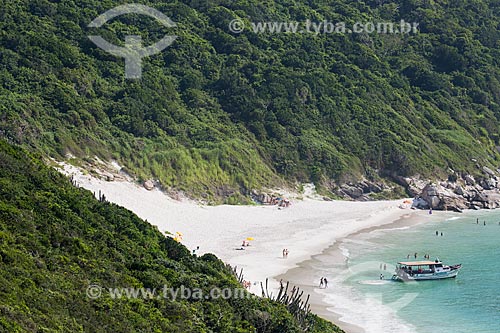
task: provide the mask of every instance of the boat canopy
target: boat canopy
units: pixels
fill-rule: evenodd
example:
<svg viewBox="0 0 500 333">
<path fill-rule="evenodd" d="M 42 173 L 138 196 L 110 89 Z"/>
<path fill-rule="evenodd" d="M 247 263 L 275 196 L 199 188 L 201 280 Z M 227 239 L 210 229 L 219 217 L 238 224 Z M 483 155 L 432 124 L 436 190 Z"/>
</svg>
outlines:
<svg viewBox="0 0 500 333">
<path fill-rule="evenodd" d="M 438 262 L 434 261 L 414 261 L 412 262 L 399 262 L 398 264 L 406 266 L 424 266 L 440 264 L 442 263 L 439 260 Z"/>
</svg>

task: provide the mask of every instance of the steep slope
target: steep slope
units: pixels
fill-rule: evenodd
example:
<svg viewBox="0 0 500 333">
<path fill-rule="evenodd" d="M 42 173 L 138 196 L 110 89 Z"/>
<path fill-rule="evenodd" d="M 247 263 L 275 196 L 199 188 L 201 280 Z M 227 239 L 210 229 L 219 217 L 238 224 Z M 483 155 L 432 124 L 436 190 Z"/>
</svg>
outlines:
<svg viewBox="0 0 500 333">
<path fill-rule="evenodd" d="M 88 285 L 96 284 L 104 288 L 157 288 L 157 295 L 162 295 L 163 287 L 201 289 L 206 296 L 214 288 L 241 288 L 231 272 L 214 255 L 192 256 L 188 249 L 169 238 L 165 238 L 159 231 L 130 212 L 113 204 L 97 201 L 90 192 L 73 187 L 67 179 L 21 149 L 11 146 L 0 140 L 0 331 L 5 332 L 249 332 L 301 332 L 299 324 L 283 305 L 259 298 L 224 298 L 194 299 L 166 297 L 127 298 L 113 297 L 103 289 L 100 297 L 88 298 Z M 313 325 L 311 332 L 342 332 L 334 326 L 310 314 L 307 321 Z"/>
<path fill-rule="evenodd" d="M 141 2 L 160 11 L 177 23 L 177 28 L 166 29 L 153 19 L 142 16 L 128 15 L 112 20 L 99 29 L 86 28 L 95 17 L 122 2 L 17 0 L 2 2 L 0 16 L 0 135 L 43 153 L 61 157 L 68 152 L 80 157 L 97 155 L 106 159 L 115 158 L 139 177 L 156 177 L 165 186 L 214 197 L 246 194 L 253 188 L 280 183 L 281 179 L 311 181 L 331 187 L 364 176 L 368 178 L 421 175 L 425 177 L 446 177 L 450 168 L 459 172 L 475 173 L 474 158 L 482 165 L 498 166 L 500 82 L 499 1 L 488 0 L 441 2 L 413 0 L 409 1 L 262 1 L 190 0 L 165 2 L 157 1 Z M 420 23 L 420 33 L 412 35 L 392 34 L 255 34 L 247 28 L 242 34 L 231 34 L 227 24 L 237 17 L 248 24 L 252 21 L 294 21 L 371 22 L 403 20 Z M 144 61 L 143 78 L 138 81 L 124 80 L 124 61 L 97 48 L 86 36 L 93 32 L 112 42 L 123 45 L 124 34 L 140 34 L 148 46 L 166 34 L 179 36 L 172 46 Z"/>
</svg>

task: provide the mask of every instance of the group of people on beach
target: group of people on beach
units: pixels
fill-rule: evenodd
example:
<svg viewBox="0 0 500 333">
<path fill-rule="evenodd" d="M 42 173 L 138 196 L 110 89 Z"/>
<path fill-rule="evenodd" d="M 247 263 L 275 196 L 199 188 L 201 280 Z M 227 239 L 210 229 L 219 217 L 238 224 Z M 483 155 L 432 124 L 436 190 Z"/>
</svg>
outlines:
<svg viewBox="0 0 500 333">
<path fill-rule="evenodd" d="M 319 288 L 322 289 L 326 289 L 328 286 L 328 281 L 326 277 L 323 277 L 320 279 L 320 283 Z"/>
<path fill-rule="evenodd" d="M 283 249 L 282 254 L 284 259 L 288 258 L 289 252 L 289 250 L 287 249 Z"/>
</svg>

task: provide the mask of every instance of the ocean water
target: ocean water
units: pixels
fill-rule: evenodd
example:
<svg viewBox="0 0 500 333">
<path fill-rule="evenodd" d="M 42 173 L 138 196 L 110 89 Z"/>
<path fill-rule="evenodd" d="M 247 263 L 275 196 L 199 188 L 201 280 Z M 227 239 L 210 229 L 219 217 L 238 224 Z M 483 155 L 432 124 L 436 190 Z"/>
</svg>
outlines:
<svg viewBox="0 0 500 333">
<path fill-rule="evenodd" d="M 360 234 L 345 240 L 338 245 L 343 257 L 343 263 L 332 264 L 331 255 L 317 256 L 315 266 L 321 268 L 321 275 L 330 276 L 329 288 L 320 290 L 329 304 L 336 305 L 330 309 L 341 315 L 341 320 L 358 326 L 368 333 L 397 332 L 422 333 L 426 332 L 483 333 L 500 333 L 500 212 L 496 211 L 462 214 L 460 215 L 440 214 L 426 215 L 422 214 L 417 218 L 425 220 L 424 223 L 409 227 L 387 228 Z M 414 252 L 418 252 L 418 260 L 424 260 L 424 254 L 430 254 L 431 259 L 439 258 L 446 264 L 464 264 L 457 278 L 453 279 L 404 283 L 391 281 L 396 262 L 407 260 L 407 255 L 411 254 L 410 260 L 414 260 Z M 380 274 L 385 275 L 381 281 Z M 481 224 L 475 223 L 478 218 Z"/>
</svg>

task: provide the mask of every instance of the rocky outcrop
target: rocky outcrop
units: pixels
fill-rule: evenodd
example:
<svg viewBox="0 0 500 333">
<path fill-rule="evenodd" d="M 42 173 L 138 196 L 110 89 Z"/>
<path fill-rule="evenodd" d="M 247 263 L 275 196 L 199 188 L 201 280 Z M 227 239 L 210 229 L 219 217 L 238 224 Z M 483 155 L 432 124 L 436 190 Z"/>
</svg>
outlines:
<svg viewBox="0 0 500 333">
<path fill-rule="evenodd" d="M 466 209 L 491 209 L 500 208 L 500 178 L 497 176 L 500 172 L 500 168 L 493 170 L 491 168 L 477 164 L 478 172 L 475 177 L 470 174 L 461 175 L 450 169 L 451 174 L 446 181 L 442 181 L 438 183 L 427 183 L 418 193 L 414 200 L 413 207 L 420 209 L 429 209 L 459 211 Z M 405 178 L 405 183 L 408 189 L 408 192 L 413 193 L 415 189 L 416 179 L 409 178 Z"/>
<path fill-rule="evenodd" d="M 461 212 L 469 207 L 466 205 L 467 200 L 463 196 L 456 194 L 451 188 L 444 187 L 440 184 L 428 184 L 423 190 L 420 197 L 427 205 L 422 205 L 421 201 L 418 208 L 438 210 L 447 210 Z"/>
<path fill-rule="evenodd" d="M 342 184 L 341 189 L 345 194 L 353 199 L 359 199 L 363 194 L 363 190 L 362 188 L 349 185 L 343 185 Z"/>
<path fill-rule="evenodd" d="M 112 173 L 106 170 L 104 170 L 99 168 L 95 168 L 91 170 L 91 173 L 95 175 L 97 177 L 103 180 L 111 182 L 115 180 L 115 174 Z"/>
<path fill-rule="evenodd" d="M 473 176 L 471 175 L 466 175 L 464 178 L 467 185 L 475 185 L 475 180 Z"/>
<path fill-rule="evenodd" d="M 492 177 L 495 177 L 495 172 L 489 168 L 485 166 L 484 165 L 482 169 L 484 173 Z"/>
<path fill-rule="evenodd" d="M 405 187 L 408 193 L 412 196 L 416 196 L 420 194 L 426 186 L 428 183 L 428 181 L 422 180 L 419 176 L 411 178 L 409 177 L 399 177 L 396 179 L 399 184 Z"/>
<path fill-rule="evenodd" d="M 370 194 L 375 194 L 380 193 L 389 188 L 382 183 L 370 181 L 365 179 L 358 183 L 349 182 L 340 186 L 335 192 L 335 194 L 347 200 L 366 201 L 373 200 L 370 198 Z"/>
<path fill-rule="evenodd" d="M 497 188 L 497 182 L 495 178 L 489 178 L 487 179 L 482 179 L 480 183 L 480 186 L 484 189 L 488 190 L 492 190 L 496 188 Z"/>
<path fill-rule="evenodd" d="M 464 192 L 465 194 L 464 190 L 461 185 L 457 185 L 455 188 L 454 193 L 460 196 L 464 196 Z"/>
</svg>

